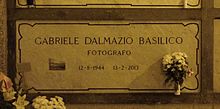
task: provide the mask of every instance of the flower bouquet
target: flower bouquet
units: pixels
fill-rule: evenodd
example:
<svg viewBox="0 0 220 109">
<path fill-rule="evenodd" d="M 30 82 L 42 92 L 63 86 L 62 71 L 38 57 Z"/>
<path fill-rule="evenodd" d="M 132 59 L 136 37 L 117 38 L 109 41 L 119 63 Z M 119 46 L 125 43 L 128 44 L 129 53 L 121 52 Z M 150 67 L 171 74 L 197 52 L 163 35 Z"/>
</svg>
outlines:
<svg viewBox="0 0 220 109">
<path fill-rule="evenodd" d="M 58 96 L 53 97 L 55 98 L 50 98 L 50 100 L 48 100 L 46 96 L 40 96 L 36 97 L 33 101 L 32 106 L 36 109 L 66 109 L 65 105 L 63 101 L 63 98 L 62 98 Z"/>
<path fill-rule="evenodd" d="M 187 74 L 190 76 L 193 74 L 192 69 L 189 69 L 187 59 L 187 55 L 185 53 L 179 52 L 173 52 L 175 53 L 165 55 L 163 58 L 162 63 L 163 67 L 163 71 L 167 77 L 165 81 L 165 83 L 169 83 L 170 82 L 174 84 L 175 88 L 176 92 L 175 90 L 175 95 L 180 95 L 181 89 L 181 87 L 183 83 L 186 78 Z"/>
<path fill-rule="evenodd" d="M 18 89 L 16 90 L 20 90 L 16 92 L 12 86 L 13 86 L 13 84 L 10 78 L 5 75 L 4 73 L 0 72 L 0 109 L 13 109 L 15 107 L 17 109 L 25 109 L 25 108 L 30 102 L 26 100 L 26 95 L 22 89 Z M 35 109 L 66 109 L 65 105 L 63 101 L 63 98 L 59 97 L 60 96 L 55 96 L 55 98 L 50 98 L 50 100 L 48 100 L 47 101 L 46 96 L 37 96 L 32 102 L 32 107 Z"/>
</svg>

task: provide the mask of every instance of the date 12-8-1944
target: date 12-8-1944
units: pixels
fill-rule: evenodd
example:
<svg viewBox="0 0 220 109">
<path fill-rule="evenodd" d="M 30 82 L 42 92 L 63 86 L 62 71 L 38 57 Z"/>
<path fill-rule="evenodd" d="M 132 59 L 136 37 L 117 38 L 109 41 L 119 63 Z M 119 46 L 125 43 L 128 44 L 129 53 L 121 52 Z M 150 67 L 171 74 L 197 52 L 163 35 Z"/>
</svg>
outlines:
<svg viewBox="0 0 220 109">
<path fill-rule="evenodd" d="M 78 68 L 78 70 L 83 71 L 102 71 L 106 69 L 106 66 L 102 65 L 79 65 Z M 140 69 L 139 65 L 112 65 L 111 68 L 111 70 L 120 70 L 118 71 L 122 70 L 121 71 L 125 70 L 128 71 L 138 71 Z"/>
</svg>

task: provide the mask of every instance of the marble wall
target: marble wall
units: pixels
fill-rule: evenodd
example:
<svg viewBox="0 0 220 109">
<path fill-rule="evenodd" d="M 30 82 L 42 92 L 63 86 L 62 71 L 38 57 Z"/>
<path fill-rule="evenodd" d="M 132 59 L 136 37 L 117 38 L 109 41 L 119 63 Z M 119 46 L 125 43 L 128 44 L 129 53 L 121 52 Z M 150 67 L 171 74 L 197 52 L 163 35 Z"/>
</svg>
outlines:
<svg viewBox="0 0 220 109">
<path fill-rule="evenodd" d="M 67 109 L 187 109 L 219 109 L 220 107 L 220 105 L 218 104 L 165 104 L 150 105 L 140 104 L 125 104 L 121 105 L 115 104 L 75 104 L 71 105 L 67 104 Z M 7 30 L 6 26 L 7 24 L 6 20 L 7 16 L 6 11 L 6 5 L 5 1 L 7 0 L 0 0 L 0 71 L 2 71 L 6 72 L 7 70 Z M 218 57 L 219 55 L 218 47 L 217 47 L 215 48 L 214 49 L 214 58 L 215 62 L 214 63 L 215 67 L 213 77 L 214 75 L 214 92 L 220 92 L 219 77 L 220 79 L 218 67 L 219 63 Z M 213 23 L 216 23 L 215 34 L 215 40 L 214 45 L 217 46 L 219 45 L 218 42 L 220 35 L 219 37 L 218 30 L 219 26 L 216 24 L 220 21 L 217 22 L 217 21 Z M 216 3 L 219 3 L 218 0 L 216 0 Z"/>
<path fill-rule="evenodd" d="M 214 86 L 214 92 L 220 92 L 220 82 L 219 84 L 220 76 L 220 66 L 219 68 L 220 62 L 220 58 L 219 60 L 220 52 L 219 48 L 220 34 L 220 30 L 219 32 L 220 26 L 220 20 L 215 20 L 214 23 L 214 76 L 213 74 L 214 80 L 213 82 Z"/>
<path fill-rule="evenodd" d="M 6 18 L 7 14 L 6 16 L 6 5 L 5 0 L 0 0 L 0 71 L 4 71 L 4 73 L 7 69 L 7 35 L 6 22 L 7 24 L 6 20 L 7 16 Z"/>
</svg>

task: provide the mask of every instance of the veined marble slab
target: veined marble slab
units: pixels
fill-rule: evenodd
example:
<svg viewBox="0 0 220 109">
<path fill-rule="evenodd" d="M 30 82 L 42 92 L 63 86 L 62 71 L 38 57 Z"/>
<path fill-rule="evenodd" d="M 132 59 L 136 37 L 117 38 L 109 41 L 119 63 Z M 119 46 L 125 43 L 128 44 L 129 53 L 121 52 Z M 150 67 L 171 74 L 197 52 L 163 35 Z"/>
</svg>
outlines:
<svg viewBox="0 0 220 109">
<path fill-rule="evenodd" d="M 161 66 L 162 57 L 167 54 L 178 51 L 185 52 L 188 56 L 190 65 L 195 73 L 191 78 L 187 77 L 183 87 L 183 92 L 192 93 L 196 93 L 200 90 L 199 86 L 200 76 L 199 70 L 200 62 L 200 39 L 201 35 L 200 30 L 200 21 L 179 21 L 155 22 L 137 21 L 139 22 L 129 21 L 124 22 L 106 21 L 95 22 L 89 21 L 17 21 L 16 48 L 17 58 L 17 63 L 29 63 L 31 66 L 31 71 L 24 73 L 24 84 L 26 88 L 33 88 L 40 92 L 55 92 L 100 93 L 118 93 L 141 92 L 169 92 L 173 91 L 173 86 L 164 85 L 165 75 L 162 71 Z"/>
<path fill-rule="evenodd" d="M 29 2 L 27 3 L 28 0 L 15 0 L 17 1 L 17 7 L 22 8 L 33 7 L 26 4 L 32 4 L 34 3 L 36 8 L 201 8 L 201 0 L 29 0 L 34 2 Z"/>
</svg>

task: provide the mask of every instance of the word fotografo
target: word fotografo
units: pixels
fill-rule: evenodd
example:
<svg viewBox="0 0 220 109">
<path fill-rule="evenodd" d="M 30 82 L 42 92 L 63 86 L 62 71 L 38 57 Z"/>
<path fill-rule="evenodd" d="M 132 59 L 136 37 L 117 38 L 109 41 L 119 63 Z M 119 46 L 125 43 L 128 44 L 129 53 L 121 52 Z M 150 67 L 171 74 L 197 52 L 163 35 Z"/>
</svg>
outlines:
<svg viewBox="0 0 220 109">
<path fill-rule="evenodd" d="M 36 37 L 35 40 L 35 44 L 38 45 L 79 45 L 81 44 L 86 45 L 127 45 L 131 45 L 135 44 L 142 45 L 159 45 L 178 44 L 182 44 L 184 41 L 182 37 Z M 115 50 L 109 49 L 97 49 L 95 50 L 87 50 L 87 55 L 90 56 L 96 56 L 94 55 L 103 56 L 128 56 L 132 54 L 132 51 L 127 49 L 118 50 L 114 49 Z"/>
</svg>

